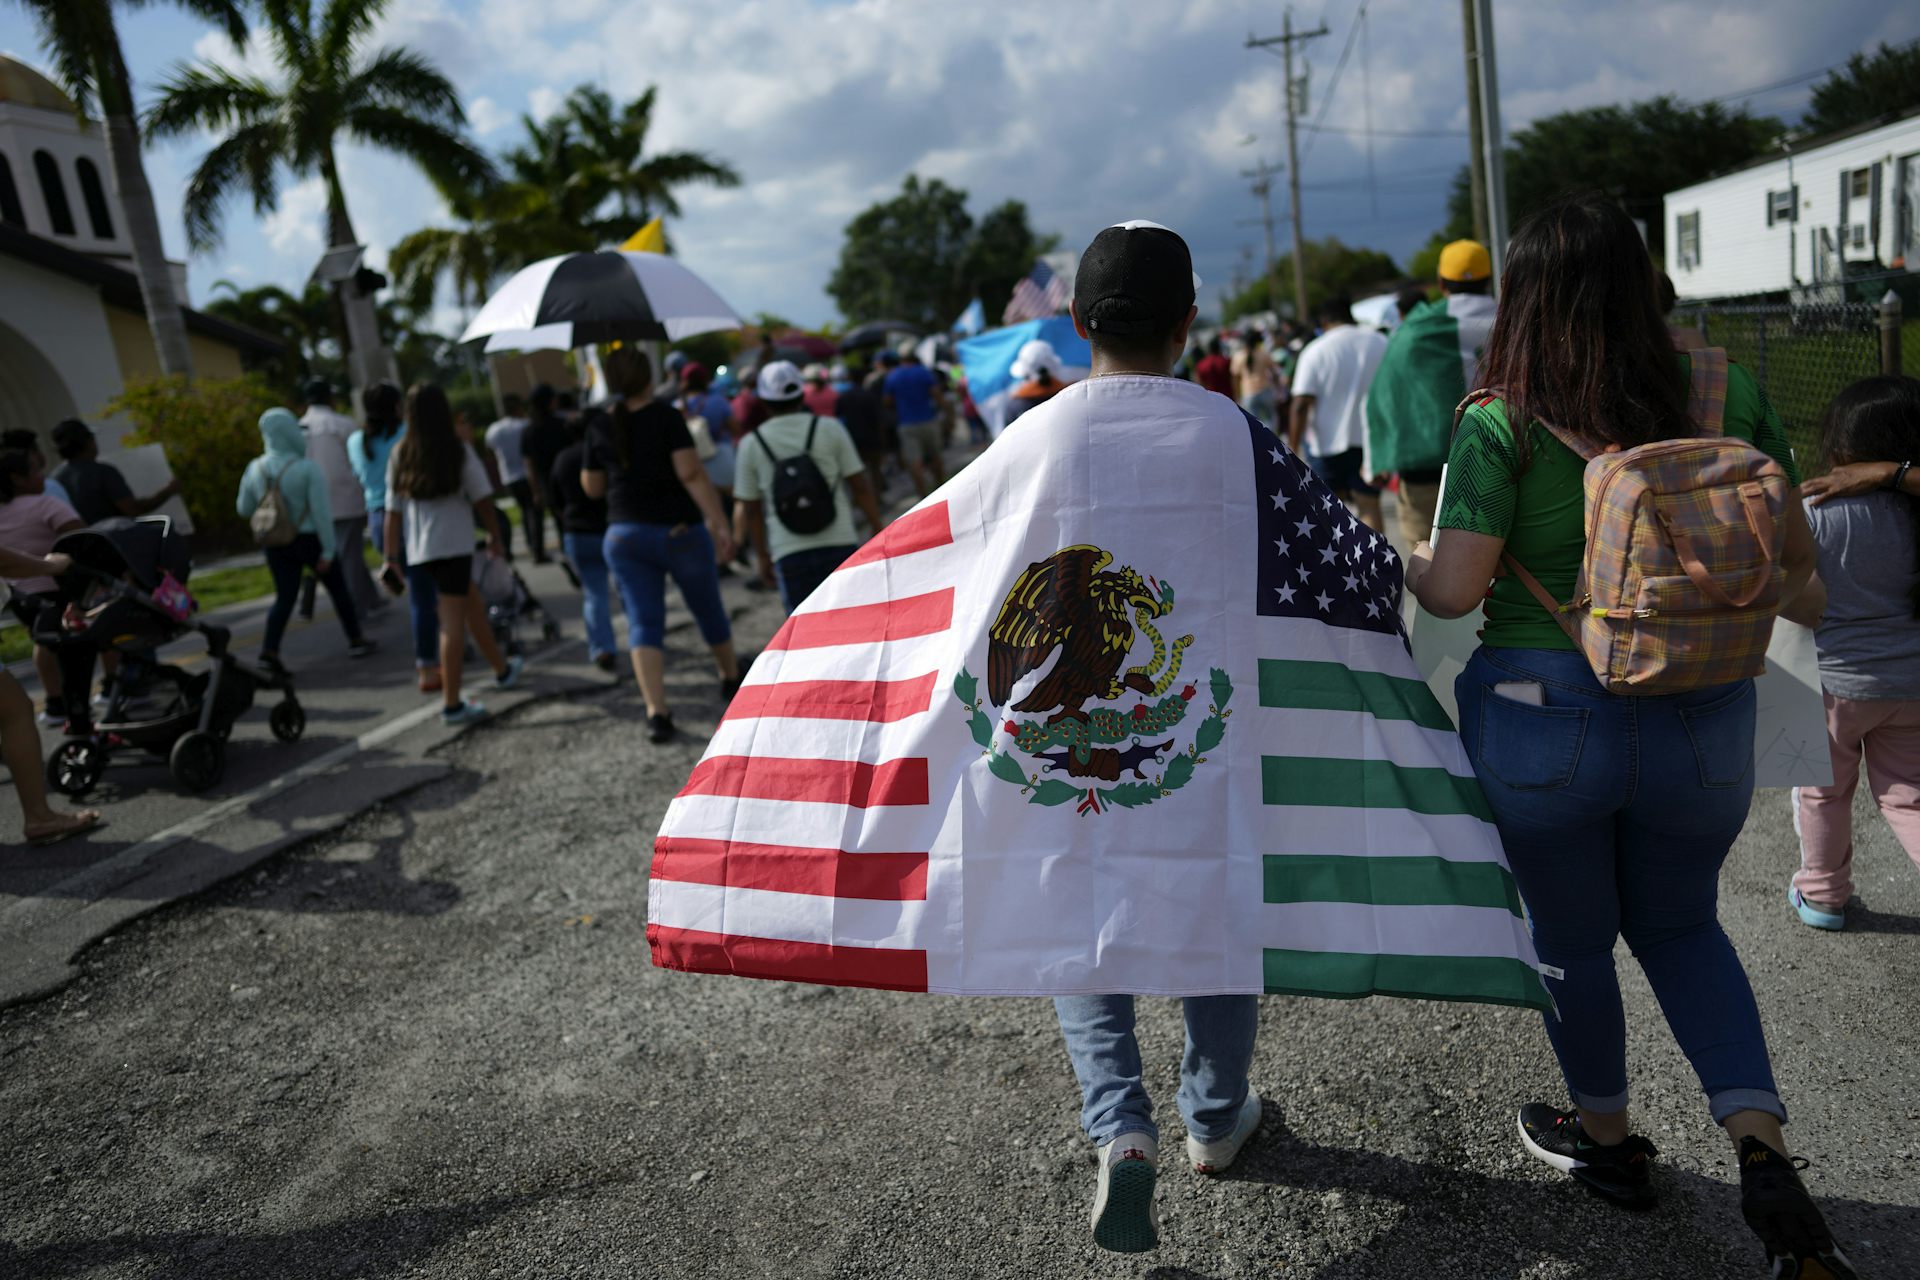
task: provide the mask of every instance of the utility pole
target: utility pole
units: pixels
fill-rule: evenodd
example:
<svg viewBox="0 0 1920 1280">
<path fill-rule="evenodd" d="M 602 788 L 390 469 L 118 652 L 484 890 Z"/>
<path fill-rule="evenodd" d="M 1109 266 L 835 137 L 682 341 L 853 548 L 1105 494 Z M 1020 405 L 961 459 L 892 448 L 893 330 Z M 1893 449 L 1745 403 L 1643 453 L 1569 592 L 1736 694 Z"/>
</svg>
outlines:
<svg viewBox="0 0 1920 1280">
<path fill-rule="evenodd" d="M 1297 115 L 1303 107 L 1303 84 L 1295 79 L 1293 71 L 1294 44 L 1329 34 L 1324 24 L 1311 31 L 1295 32 L 1292 28 L 1290 7 L 1284 17 L 1282 36 L 1258 38 L 1249 35 L 1245 46 L 1249 48 L 1268 48 L 1278 44 L 1282 49 L 1284 62 L 1286 127 L 1288 155 L 1287 166 L 1290 204 L 1292 249 L 1296 321 L 1305 323 L 1307 311 L 1297 137 Z"/>
<path fill-rule="evenodd" d="M 1272 177 L 1281 171 L 1279 167 L 1269 165 L 1262 156 L 1255 170 L 1242 170 L 1240 175 L 1253 180 L 1251 191 L 1261 202 L 1261 223 L 1264 229 L 1266 257 L 1264 273 L 1267 279 L 1269 308 L 1277 315 L 1280 294 L 1273 231 L 1273 220 L 1270 197 Z"/>
<path fill-rule="evenodd" d="M 1491 0 L 1474 0 L 1475 20 L 1473 31 L 1476 48 L 1481 113 L 1482 151 L 1484 155 L 1488 228 L 1487 244 L 1492 266 L 1492 284 L 1498 293 L 1508 236 L 1508 212 L 1505 177 L 1504 146 L 1501 123 Z"/>
<path fill-rule="evenodd" d="M 1468 118 L 1470 142 L 1470 186 L 1472 233 L 1474 238 L 1485 245 L 1488 240 L 1485 157 L 1483 153 L 1482 122 L 1479 83 L 1478 49 L 1475 33 L 1475 0 L 1462 0 Z"/>
</svg>

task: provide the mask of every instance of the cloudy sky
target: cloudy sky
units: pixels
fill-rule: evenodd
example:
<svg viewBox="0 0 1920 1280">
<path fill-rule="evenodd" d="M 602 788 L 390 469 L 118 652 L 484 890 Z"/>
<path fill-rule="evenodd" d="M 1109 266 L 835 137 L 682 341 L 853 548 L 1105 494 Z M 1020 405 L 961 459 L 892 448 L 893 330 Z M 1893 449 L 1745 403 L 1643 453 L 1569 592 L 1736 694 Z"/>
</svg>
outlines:
<svg viewBox="0 0 1920 1280">
<path fill-rule="evenodd" d="M 621 97 L 661 86 L 654 146 L 701 148 L 732 163 L 747 181 L 738 191 L 693 191 L 672 231 L 682 257 L 746 313 L 769 309 L 810 325 L 835 316 L 823 286 L 839 253 L 843 224 L 914 171 L 969 190 L 976 213 L 1009 196 L 1027 201 L 1035 224 L 1077 250 L 1102 224 L 1148 216 L 1181 230 L 1193 245 L 1208 308 L 1237 273 L 1258 271 L 1258 207 L 1239 171 L 1284 156 L 1279 60 L 1243 47 L 1246 35 L 1277 32 L 1283 5 L 1225 0 L 727 0 L 392 0 L 373 42 L 406 44 L 434 59 L 460 88 L 480 142 L 498 150 L 518 138 L 521 114 L 545 115 L 576 83 L 599 82 Z M 1804 107 L 1810 80 L 1769 87 L 1838 62 L 1865 44 L 1920 38 L 1920 8 L 1874 0 L 1496 0 L 1503 115 L 1509 127 L 1558 110 L 1666 93 L 1738 101 L 1791 120 Z M 1301 135 L 1305 232 L 1384 250 L 1403 263 L 1441 221 L 1448 178 L 1466 156 L 1464 80 L 1457 0 L 1307 0 L 1295 7 L 1296 26 L 1331 29 L 1307 47 L 1311 113 L 1326 129 Z M 230 209 L 224 246 L 191 262 L 192 297 L 201 302 L 215 282 L 299 284 L 321 251 L 323 202 L 317 183 L 287 181 L 277 213 L 260 221 L 243 202 Z M 351 211 L 378 264 L 398 237 L 445 216 L 428 184 L 399 161 L 350 149 L 342 159 Z M 122 38 L 143 99 L 184 58 L 236 58 L 225 39 L 160 4 L 123 18 Z M 207 143 L 201 138 L 150 149 L 148 165 L 171 253 L 186 251 L 176 200 Z M 0 6 L 0 50 L 44 66 L 33 28 L 17 6 Z"/>
</svg>

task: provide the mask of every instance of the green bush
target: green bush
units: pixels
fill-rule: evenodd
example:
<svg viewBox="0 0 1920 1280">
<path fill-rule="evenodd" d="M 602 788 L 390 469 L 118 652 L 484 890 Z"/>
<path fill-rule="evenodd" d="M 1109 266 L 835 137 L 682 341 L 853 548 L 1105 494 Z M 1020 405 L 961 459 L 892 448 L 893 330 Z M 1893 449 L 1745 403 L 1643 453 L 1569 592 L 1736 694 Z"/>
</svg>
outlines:
<svg viewBox="0 0 1920 1280">
<path fill-rule="evenodd" d="M 246 464 L 263 451 L 257 420 L 265 410 L 283 402 L 272 386 L 261 376 L 253 373 L 233 380 L 164 378 L 130 385 L 107 409 L 127 416 L 136 425 L 125 441 L 130 445 L 160 444 L 182 485 L 182 496 L 194 524 L 196 553 L 236 551 L 252 546 L 246 520 L 235 512 L 235 495 Z"/>
</svg>

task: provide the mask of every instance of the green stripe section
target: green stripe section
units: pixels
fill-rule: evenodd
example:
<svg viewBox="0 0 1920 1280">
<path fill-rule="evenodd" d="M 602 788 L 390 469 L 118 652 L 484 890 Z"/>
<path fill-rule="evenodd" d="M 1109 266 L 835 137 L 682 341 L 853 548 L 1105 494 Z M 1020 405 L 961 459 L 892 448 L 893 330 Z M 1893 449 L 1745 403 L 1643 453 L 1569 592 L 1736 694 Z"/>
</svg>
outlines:
<svg viewBox="0 0 1920 1280">
<path fill-rule="evenodd" d="M 1289 756 L 1262 756 L 1263 803 L 1270 805 L 1396 808 L 1432 815 L 1470 815 L 1491 823 L 1492 817 L 1475 778 L 1460 778 L 1439 767 L 1401 767 L 1389 761 Z"/>
<path fill-rule="evenodd" d="M 1517 918 L 1523 913 L 1513 876 L 1504 866 L 1494 862 L 1458 862 L 1435 856 L 1372 857 L 1329 855 L 1265 855 L 1264 860 L 1264 901 L 1268 903 L 1339 902 L 1394 906 L 1458 906 L 1508 909 Z"/>
<path fill-rule="evenodd" d="M 1339 663 L 1261 659 L 1259 663 L 1259 696 L 1262 707 L 1366 712 L 1379 719 L 1410 721 L 1425 728 L 1452 732 L 1455 727 L 1427 685 L 1419 680 L 1349 669 Z"/>
<path fill-rule="evenodd" d="M 1552 1004 L 1537 973 L 1522 961 L 1504 957 L 1467 957 L 1319 952 L 1268 948 L 1263 951 L 1263 974 L 1266 993 L 1354 999 L 1374 995 L 1511 1005 L 1545 1010 Z"/>
</svg>

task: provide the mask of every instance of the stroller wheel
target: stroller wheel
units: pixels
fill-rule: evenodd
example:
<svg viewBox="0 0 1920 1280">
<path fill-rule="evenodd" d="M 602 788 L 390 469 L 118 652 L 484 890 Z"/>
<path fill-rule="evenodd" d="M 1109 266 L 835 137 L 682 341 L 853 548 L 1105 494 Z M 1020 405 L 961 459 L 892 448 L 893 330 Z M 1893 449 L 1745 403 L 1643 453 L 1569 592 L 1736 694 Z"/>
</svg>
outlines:
<svg viewBox="0 0 1920 1280">
<path fill-rule="evenodd" d="M 170 754 L 169 768 L 176 782 L 185 790 L 191 792 L 205 791 L 218 783 L 224 774 L 225 745 L 216 735 L 192 730 L 177 740 Z"/>
<path fill-rule="evenodd" d="M 62 743 L 47 761 L 47 783 L 61 794 L 77 799 L 93 789 L 98 783 L 108 763 L 108 751 L 92 739 L 76 738 Z"/>
<path fill-rule="evenodd" d="M 276 704 L 271 710 L 269 716 L 269 727 L 274 736 L 281 742 L 290 743 L 300 740 L 306 726 L 306 717 L 303 709 L 297 701 L 289 699 Z"/>
</svg>

